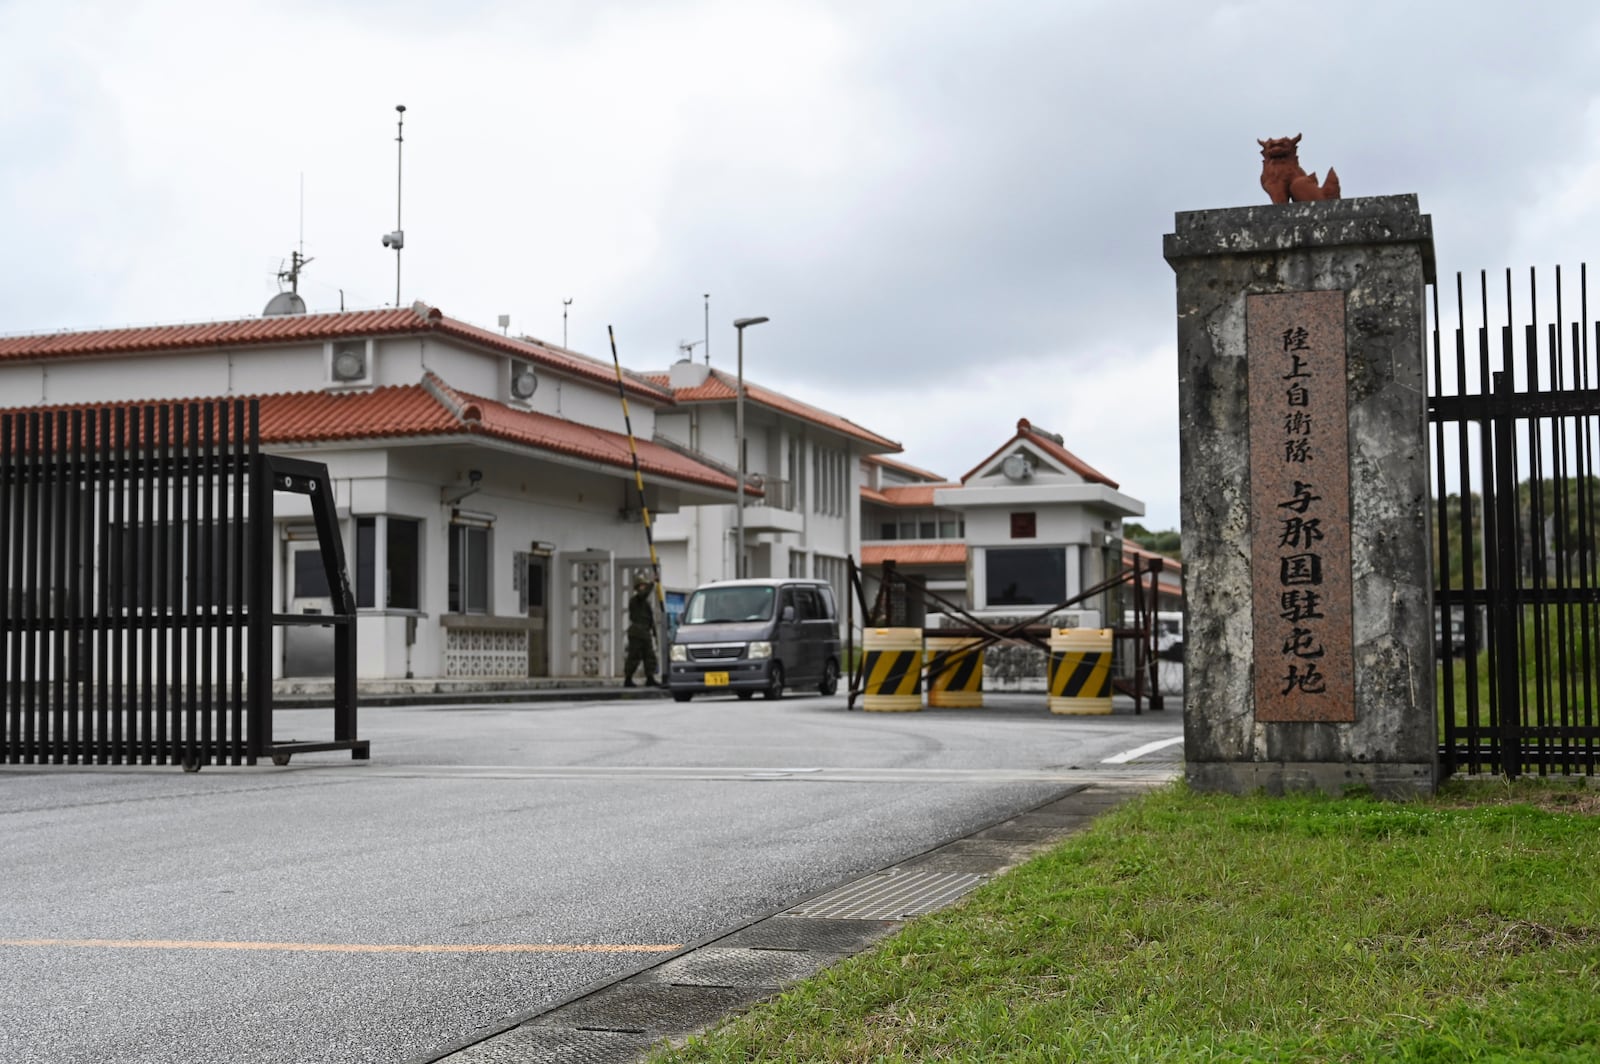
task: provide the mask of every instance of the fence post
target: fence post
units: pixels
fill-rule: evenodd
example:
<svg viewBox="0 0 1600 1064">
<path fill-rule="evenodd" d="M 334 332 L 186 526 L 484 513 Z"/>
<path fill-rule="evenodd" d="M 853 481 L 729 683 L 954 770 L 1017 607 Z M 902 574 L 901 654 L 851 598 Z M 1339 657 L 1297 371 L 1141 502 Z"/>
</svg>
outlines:
<svg viewBox="0 0 1600 1064">
<path fill-rule="evenodd" d="M 1518 609 L 1514 593 L 1518 579 L 1518 527 L 1515 442 L 1514 382 L 1507 371 L 1495 371 L 1492 379 L 1493 425 L 1496 492 L 1494 502 L 1496 537 L 1495 593 L 1491 609 L 1496 657 L 1493 710 L 1500 737 L 1499 761 L 1501 771 L 1512 780 L 1520 774 L 1521 682 Z"/>
</svg>

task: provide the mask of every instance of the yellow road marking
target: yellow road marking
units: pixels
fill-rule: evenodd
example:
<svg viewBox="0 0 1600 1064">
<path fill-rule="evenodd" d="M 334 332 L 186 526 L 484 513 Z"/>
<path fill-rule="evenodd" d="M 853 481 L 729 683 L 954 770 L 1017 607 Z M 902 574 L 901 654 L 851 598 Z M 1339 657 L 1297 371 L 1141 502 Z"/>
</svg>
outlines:
<svg viewBox="0 0 1600 1064">
<path fill-rule="evenodd" d="M 682 944 L 363 944 L 157 940 L 72 939 L 38 938 L 34 939 L 0 939 L 0 947 L 55 947 L 78 948 L 226 950 L 255 951 L 378 953 L 648 953 L 677 951 Z"/>
</svg>

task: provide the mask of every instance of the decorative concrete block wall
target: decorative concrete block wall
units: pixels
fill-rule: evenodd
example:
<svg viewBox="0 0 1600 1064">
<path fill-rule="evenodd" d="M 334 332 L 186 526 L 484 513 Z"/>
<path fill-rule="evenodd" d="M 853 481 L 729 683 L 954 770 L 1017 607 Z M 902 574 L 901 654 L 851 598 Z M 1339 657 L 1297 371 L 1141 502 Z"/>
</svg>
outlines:
<svg viewBox="0 0 1600 1064">
<path fill-rule="evenodd" d="M 1179 353 L 1181 510 L 1186 604 L 1185 723 L 1187 778 L 1195 789 L 1243 793 L 1364 786 L 1391 797 L 1431 792 L 1437 779 L 1425 364 L 1425 285 L 1434 279 L 1431 221 L 1409 195 L 1179 213 L 1164 254 L 1176 273 Z"/>
</svg>

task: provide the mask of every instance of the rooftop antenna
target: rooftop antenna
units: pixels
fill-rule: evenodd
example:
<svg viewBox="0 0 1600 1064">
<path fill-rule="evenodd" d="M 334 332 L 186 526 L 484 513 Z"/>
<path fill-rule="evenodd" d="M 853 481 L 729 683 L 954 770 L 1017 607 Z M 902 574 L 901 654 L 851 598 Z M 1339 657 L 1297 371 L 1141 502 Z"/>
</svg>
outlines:
<svg viewBox="0 0 1600 1064">
<path fill-rule="evenodd" d="M 298 295 L 298 277 L 303 268 L 313 260 L 303 255 L 304 212 L 304 177 L 302 172 L 300 176 L 300 195 L 299 248 L 291 252 L 290 267 L 278 271 L 279 292 L 268 302 L 262 313 L 263 317 L 305 314 L 307 309 L 304 299 Z M 289 285 L 288 291 L 284 291 L 282 285 L 286 280 Z"/>
<path fill-rule="evenodd" d="M 702 342 L 704 345 L 704 355 L 705 363 L 708 367 L 710 363 L 709 348 L 709 303 L 710 293 L 704 293 L 704 332 Z"/>
<path fill-rule="evenodd" d="M 400 307 L 401 291 L 401 258 L 400 253 L 404 245 L 404 236 L 401 218 L 403 167 L 403 125 L 406 106 L 402 104 L 395 107 L 398 114 L 397 129 L 397 217 L 395 230 L 383 237 L 382 242 L 384 246 L 393 248 L 396 253 L 396 286 L 395 307 Z"/>
<path fill-rule="evenodd" d="M 679 341 L 678 347 L 681 355 L 681 361 L 692 361 L 693 347 L 700 346 L 706 341 L 685 341 Z"/>
<path fill-rule="evenodd" d="M 568 308 L 573 302 L 573 298 L 567 298 L 563 300 L 563 348 L 570 350 L 567 340 L 568 338 L 567 326 L 568 318 Z"/>
</svg>

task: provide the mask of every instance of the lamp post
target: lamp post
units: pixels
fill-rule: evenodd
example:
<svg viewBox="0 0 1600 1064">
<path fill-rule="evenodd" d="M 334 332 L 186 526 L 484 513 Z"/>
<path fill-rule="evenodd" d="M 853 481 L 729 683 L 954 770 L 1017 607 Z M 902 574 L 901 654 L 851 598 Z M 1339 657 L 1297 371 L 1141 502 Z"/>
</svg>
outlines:
<svg viewBox="0 0 1600 1064">
<path fill-rule="evenodd" d="M 733 322 L 738 338 L 736 404 L 737 492 L 735 578 L 742 578 L 746 575 L 744 559 L 744 492 L 746 473 L 744 422 L 743 331 L 747 327 L 767 322 L 769 318 L 763 316 L 737 319 Z"/>
</svg>

